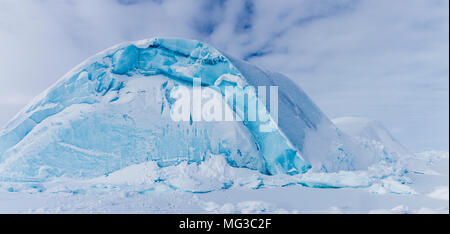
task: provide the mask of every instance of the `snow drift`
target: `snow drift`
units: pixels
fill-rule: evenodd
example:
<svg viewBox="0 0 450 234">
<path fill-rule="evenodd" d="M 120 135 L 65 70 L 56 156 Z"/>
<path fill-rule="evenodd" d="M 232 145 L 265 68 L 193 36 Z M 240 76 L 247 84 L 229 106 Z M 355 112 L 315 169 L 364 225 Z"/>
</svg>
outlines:
<svg viewBox="0 0 450 234">
<path fill-rule="evenodd" d="M 125 167 L 153 160 L 161 167 L 177 165 L 181 162 L 201 163 L 209 153 L 225 155 L 227 163 L 234 167 L 243 167 L 257 170 L 268 175 L 283 173 L 292 174 L 303 173 L 309 170 L 324 172 L 364 169 L 385 157 L 359 143 L 339 130 L 320 110 L 297 85 L 283 75 L 266 71 L 222 53 L 206 44 L 190 40 L 158 38 L 117 45 L 88 59 L 64 76 L 54 85 L 37 97 L 10 121 L 0 134 L 0 180 L 18 181 L 39 180 L 59 176 L 90 178 L 111 173 Z M 195 78 L 200 78 L 202 87 L 220 95 L 231 111 L 244 115 L 248 110 L 244 107 L 233 105 L 233 100 L 224 95 L 225 86 L 232 86 L 241 91 L 249 86 L 279 86 L 278 121 L 276 125 L 270 116 L 266 121 L 219 122 L 196 121 L 175 122 L 169 117 L 174 101 L 171 92 L 181 86 L 191 88 Z M 269 124 L 274 131 L 262 132 L 257 130 L 264 124 Z M 255 93 L 248 100 L 260 100 L 259 94 Z M 262 111 L 268 111 L 269 107 L 263 106 Z"/>
</svg>

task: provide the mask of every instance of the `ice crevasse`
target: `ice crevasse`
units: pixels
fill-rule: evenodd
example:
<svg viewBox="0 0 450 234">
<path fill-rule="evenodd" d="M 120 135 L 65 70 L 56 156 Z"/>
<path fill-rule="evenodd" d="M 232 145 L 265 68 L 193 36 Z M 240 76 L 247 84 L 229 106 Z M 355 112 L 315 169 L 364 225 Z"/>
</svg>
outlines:
<svg viewBox="0 0 450 234">
<path fill-rule="evenodd" d="M 0 180 L 44 180 L 52 177 L 63 176 L 88 178 L 110 173 L 131 165 L 154 160 L 162 167 L 182 162 L 199 163 L 210 155 L 223 154 L 231 166 L 253 169 L 269 175 L 283 173 L 291 174 L 302 173 L 311 170 L 328 172 L 342 170 L 364 169 L 376 159 L 361 156 L 363 151 L 335 126 L 297 85 L 283 75 L 266 71 L 227 55 L 206 44 L 194 40 L 154 38 L 130 43 L 123 43 L 108 49 L 86 60 L 64 76 L 56 83 L 36 98 L 12 119 L 0 133 Z M 265 103 L 260 109 L 270 116 L 266 121 L 191 121 L 175 121 L 169 116 L 174 103 L 173 91 L 182 86 L 191 89 L 194 79 L 201 79 L 201 86 L 223 99 L 226 108 L 239 115 L 245 115 L 248 106 L 238 106 L 224 92 L 227 86 L 235 87 L 238 95 L 249 86 L 278 86 L 278 121 L 276 125 L 271 117 L 269 103 L 261 100 L 261 96 L 256 92 L 246 98 L 250 102 Z M 260 126 L 268 124 L 275 129 L 271 131 L 259 131 Z"/>
</svg>

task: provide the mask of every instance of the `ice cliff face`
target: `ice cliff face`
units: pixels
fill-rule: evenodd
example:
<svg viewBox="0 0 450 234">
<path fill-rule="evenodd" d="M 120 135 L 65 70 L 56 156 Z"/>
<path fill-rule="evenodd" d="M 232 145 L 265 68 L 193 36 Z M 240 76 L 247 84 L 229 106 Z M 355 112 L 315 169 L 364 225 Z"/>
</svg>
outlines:
<svg viewBox="0 0 450 234">
<path fill-rule="evenodd" d="M 150 161 L 157 161 L 159 166 L 174 165 L 182 161 L 201 163 L 209 153 L 225 155 L 228 163 L 233 166 L 254 169 L 266 174 L 286 173 L 290 174 L 303 173 L 309 170 L 326 171 L 351 170 L 365 168 L 378 159 L 376 155 L 368 153 L 344 134 L 318 109 L 301 89 L 283 75 L 266 71 L 226 55 L 207 45 L 196 41 L 176 39 L 152 39 L 129 43 L 125 43 L 106 50 L 90 58 L 75 68 L 24 108 L 0 133 L 0 180 L 41 180 L 55 176 L 90 177 L 107 174 L 130 165 Z M 244 118 L 249 109 L 234 104 L 234 99 L 225 95 L 226 87 L 236 87 L 236 95 L 246 96 L 248 102 L 258 102 L 261 98 L 260 94 L 244 95 L 245 88 L 251 86 L 278 86 L 278 124 L 268 112 L 270 108 L 266 103 L 259 110 L 269 118 L 255 121 L 191 121 L 174 121 L 170 116 L 174 103 L 173 91 L 185 86 L 192 91 L 192 83 L 201 78 L 201 85 L 205 90 L 219 95 L 228 110 Z M 260 131 L 262 126 L 271 127 L 272 131 Z"/>
</svg>

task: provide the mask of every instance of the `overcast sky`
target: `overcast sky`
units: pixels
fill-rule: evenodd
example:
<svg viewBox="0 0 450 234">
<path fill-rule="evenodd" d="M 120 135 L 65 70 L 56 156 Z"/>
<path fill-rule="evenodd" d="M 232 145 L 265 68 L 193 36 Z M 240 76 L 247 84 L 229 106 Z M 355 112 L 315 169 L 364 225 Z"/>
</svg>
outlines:
<svg viewBox="0 0 450 234">
<path fill-rule="evenodd" d="M 265 68 L 283 73 L 298 83 L 330 118 L 346 116 L 360 116 L 379 120 L 387 126 L 396 138 L 413 151 L 449 149 L 449 0 L 227 0 L 0 0 L 0 125 L 6 124 L 23 106 L 76 65 L 91 55 L 120 42 L 155 37 L 180 37 L 197 39 L 208 43 L 230 54 Z"/>
</svg>

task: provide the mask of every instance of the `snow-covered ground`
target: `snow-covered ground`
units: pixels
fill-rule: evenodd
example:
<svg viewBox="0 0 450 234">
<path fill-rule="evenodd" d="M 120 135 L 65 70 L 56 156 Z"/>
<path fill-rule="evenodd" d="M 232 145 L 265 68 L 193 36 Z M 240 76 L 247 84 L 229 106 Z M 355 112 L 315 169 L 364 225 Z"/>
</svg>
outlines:
<svg viewBox="0 0 450 234">
<path fill-rule="evenodd" d="M 409 160 L 411 165 L 415 165 L 421 171 L 410 171 L 403 174 L 393 174 L 391 166 L 379 164 L 366 171 L 328 173 L 309 173 L 293 176 L 286 175 L 266 176 L 254 170 L 230 167 L 222 155 L 213 155 L 201 164 L 185 164 L 160 168 L 153 161 L 131 166 L 110 174 L 92 179 L 79 180 L 60 178 L 43 183 L 23 182 L 7 183 L 3 181 L 0 185 L 0 213 L 7 213 L 449 213 L 449 153 L 431 151 L 417 154 Z"/>
</svg>

